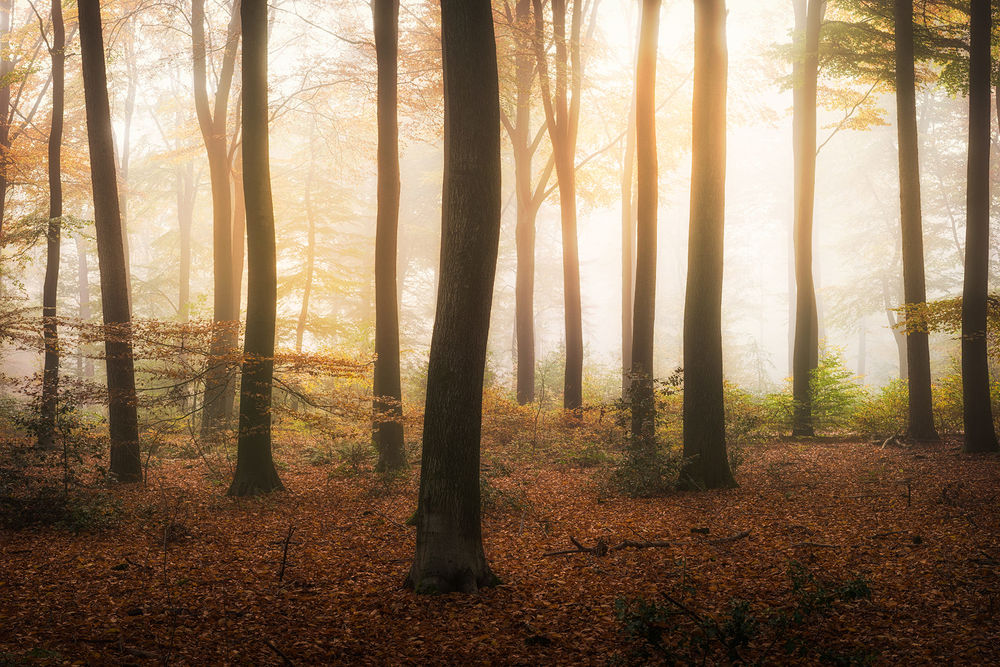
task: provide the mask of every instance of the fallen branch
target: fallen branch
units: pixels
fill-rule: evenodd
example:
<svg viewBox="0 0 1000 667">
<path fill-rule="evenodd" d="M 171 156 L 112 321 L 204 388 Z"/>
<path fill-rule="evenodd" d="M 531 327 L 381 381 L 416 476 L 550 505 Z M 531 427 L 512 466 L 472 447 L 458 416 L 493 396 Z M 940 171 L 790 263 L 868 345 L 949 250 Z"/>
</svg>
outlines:
<svg viewBox="0 0 1000 667">
<path fill-rule="evenodd" d="M 273 651 L 282 659 L 284 664 L 289 665 L 294 665 L 295 663 L 289 658 L 269 640 L 265 640 L 265 644 Z"/>
<path fill-rule="evenodd" d="M 609 550 L 607 544 L 603 539 L 599 539 L 594 547 L 585 547 L 572 536 L 569 539 L 575 548 L 573 549 L 548 552 L 544 553 L 543 557 L 581 553 L 589 553 L 598 556 L 603 556 L 607 554 Z"/>
<path fill-rule="evenodd" d="M 702 543 L 709 544 L 721 544 L 736 541 L 748 537 L 752 531 L 746 530 L 730 536 L 701 541 Z"/>
<path fill-rule="evenodd" d="M 816 548 L 822 548 L 839 549 L 841 545 L 828 544 L 824 543 L 808 542 L 797 542 L 799 543 L 792 544 L 791 548 L 805 547 Z"/>
</svg>

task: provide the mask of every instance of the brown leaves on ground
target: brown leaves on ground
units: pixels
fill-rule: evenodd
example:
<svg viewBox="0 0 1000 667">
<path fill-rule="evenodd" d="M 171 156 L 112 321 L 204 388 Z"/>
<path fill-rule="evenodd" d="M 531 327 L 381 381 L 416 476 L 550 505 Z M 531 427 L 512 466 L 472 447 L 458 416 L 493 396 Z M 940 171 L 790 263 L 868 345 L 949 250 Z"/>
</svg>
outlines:
<svg viewBox="0 0 1000 667">
<path fill-rule="evenodd" d="M 1000 611 L 1000 513 L 997 505 L 1000 459 L 961 455 L 955 443 L 919 448 L 881 448 L 865 443 L 783 443 L 755 449 L 738 475 L 739 489 L 640 500 L 603 496 L 591 470 L 520 464 L 504 482 L 526 491 L 526 502 L 500 506 L 484 517 L 485 551 L 504 585 L 475 596 L 419 597 L 402 588 L 414 547 L 414 531 L 404 524 L 414 509 L 416 470 L 388 486 L 370 475 L 330 478 L 327 468 L 291 463 L 280 474 L 291 492 L 253 500 L 228 500 L 196 463 L 174 460 L 150 472 L 150 485 L 116 488 L 112 493 L 125 510 L 118 528 L 74 536 L 51 528 L 0 533 L 0 662 L 122 664 L 245 664 L 392 663 L 605 664 L 616 656 L 628 660 L 631 645 L 614 616 L 615 599 L 668 595 L 693 609 L 722 618 L 733 599 L 747 600 L 758 613 L 793 605 L 787 570 L 793 560 L 827 581 L 863 576 L 872 590 L 872 599 L 838 603 L 797 630 L 803 642 L 830 655 L 863 655 L 888 664 L 1000 662 L 997 616 Z M 543 557 L 544 552 L 572 548 L 570 537 L 583 544 L 664 541 L 665 546 Z M 767 663 L 818 660 L 816 650 L 799 658 L 753 645 L 743 653 L 751 663 L 762 655 Z M 746 538 L 717 541 L 746 531 Z"/>
</svg>

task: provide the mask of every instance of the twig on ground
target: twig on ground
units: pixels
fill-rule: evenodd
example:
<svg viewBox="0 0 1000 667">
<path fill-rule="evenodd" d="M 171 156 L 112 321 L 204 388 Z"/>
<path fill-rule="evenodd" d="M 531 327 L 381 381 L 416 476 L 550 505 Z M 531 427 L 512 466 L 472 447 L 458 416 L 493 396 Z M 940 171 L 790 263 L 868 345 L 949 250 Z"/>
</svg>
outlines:
<svg viewBox="0 0 1000 667">
<path fill-rule="evenodd" d="M 295 663 L 289 658 L 269 640 L 265 640 L 265 644 L 273 651 L 282 659 L 284 664 L 289 665 L 294 665 Z"/>
</svg>

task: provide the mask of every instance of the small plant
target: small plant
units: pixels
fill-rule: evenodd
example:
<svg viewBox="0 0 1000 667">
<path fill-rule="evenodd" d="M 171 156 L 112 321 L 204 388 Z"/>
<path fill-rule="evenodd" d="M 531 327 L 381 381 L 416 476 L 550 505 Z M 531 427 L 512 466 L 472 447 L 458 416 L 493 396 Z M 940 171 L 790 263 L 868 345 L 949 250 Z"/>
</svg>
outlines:
<svg viewBox="0 0 1000 667">
<path fill-rule="evenodd" d="M 530 509 L 531 504 L 523 487 L 509 484 L 498 484 L 499 480 L 511 477 L 513 469 L 500 461 L 489 461 L 482 464 L 480 472 L 480 503 L 482 514 L 498 511 L 517 511 L 524 512 Z"/>
<path fill-rule="evenodd" d="M 886 438 L 905 431 L 908 417 L 908 388 L 906 380 L 894 379 L 874 393 L 863 396 L 855 409 L 852 420 L 853 430 L 866 438 Z"/>
<path fill-rule="evenodd" d="M 852 371 L 846 367 L 841 350 L 833 349 L 823 355 L 810 377 L 810 389 L 812 396 L 812 415 L 814 425 L 817 431 L 835 432 L 844 430 L 850 426 L 852 417 L 858 404 L 863 398 L 863 391 L 856 381 L 856 377 Z"/>
</svg>

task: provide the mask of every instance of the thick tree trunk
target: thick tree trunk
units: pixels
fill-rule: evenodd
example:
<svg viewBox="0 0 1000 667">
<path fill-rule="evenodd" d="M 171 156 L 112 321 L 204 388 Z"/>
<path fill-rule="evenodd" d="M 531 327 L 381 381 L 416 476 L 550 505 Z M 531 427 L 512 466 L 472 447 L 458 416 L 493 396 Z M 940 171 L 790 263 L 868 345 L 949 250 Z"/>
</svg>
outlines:
<svg viewBox="0 0 1000 667">
<path fill-rule="evenodd" d="M 65 62 L 64 50 L 65 36 L 61 0 L 53 0 L 51 7 L 52 37 L 50 48 L 52 68 L 52 112 L 48 148 L 49 216 L 47 232 L 47 258 L 43 292 L 43 332 L 45 347 L 41 409 L 41 427 L 38 434 L 38 446 L 43 449 L 55 448 L 60 356 L 57 320 L 57 296 L 61 246 L 62 189 L 61 174 L 61 149 L 63 129 Z"/>
<path fill-rule="evenodd" d="M 244 40 L 242 66 L 242 101 L 244 194 L 247 212 L 248 292 L 254 296 L 248 300 L 240 401 L 239 428 L 236 472 L 228 493 L 234 496 L 254 495 L 284 489 L 273 464 L 271 445 L 271 410 L 277 299 L 276 246 L 269 164 L 267 78 L 267 50 L 268 40 L 266 0 L 244 0 L 241 7 Z"/>
<path fill-rule="evenodd" d="M 727 455 L 723 387 L 722 327 L 721 314 L 723 275 L 723 237 L 725 210 L 727 57 L 726 32 L 726 10 L 724 0 L 698 0 L 695 5 L 695 66 L 694 75 L 692 175 L 687 283 L 684 317 L 684 353 L 683 454 L 688 463 L 681 472 L 681 484 L 693 488 L 715 488 L 735 486 Z"/>
<path fill-rule="evenodd" d="M 376 359 L 374 368 L 373 437 L 378 454 L 377 471 L 394 471 L 406 466 L 402 418 L 397 283 L 397 242 L 400 190 L 397 107 L 398 103 L 397 71 L 398 67 L 398 0 L 372 0 L 378 79 L 378 167 L 375 263 L 376 321 L 375 343 Z"/>
<path fill-rule="evenodd" d="M 918 135 L 915 90 L 913 26 L 913 0 L 894 0 L 896 87 L 900 197 L 900 217 L 902 232 L 902 255 L 904 290 L 904 302 L 913 314 L 926 303 L 918 149 Z M 928 333 L 925 326 L 910 327 L 906 331 L 909 407 L 908 438 L 923 441 L 939 441 L 933 420 L 930 363 Z"/>
<path fill-rule="evenodd" d="M 642 14 L 635 81 L 635 120 L 637 152 L 638 208 L 636 276 L 635 281 L 630 402 L 631 406 L 631 439 L 634 450 L 652 460 L 657 448 L 655 429 L 656 414 L 653 376 L 654 328 L 656 282 L 658 180 L 655 125 L 655 93 L 657 48 L 661 0 L 643 0 Z"/>
<path fill-rule="evenodd" d="M 442 0 L 442 49 L 445 108 L 444 134 L 445 156 L 442 214 L 441 272 L 428 371 L 415 557 L 406 584 L 419 593 L 473 592 L 498 582 L 486 562 L 481 535 L 479 471 L 483 379 L 500 229 L 500 119 L 497 65 L 490 0 Z"/>
<path fill-rule="evenodd" d="M 126 285 L 127 281 L 114 161 L 114 152 L 99 0 L 78 0 L 80 37 L 95 222 L 100 270 L 103 318 L 106 327 L 105 340 L 111 449 L 110 470 L 122 481 L 138 481 L 141 477 L 134 370 L 131 336 L 131 319 Z"/>
<path fill-rule="evenodd" d="M 213 264 L 214 276 L 213 321 L 215 328 L 213 332 L 203 408 L 202 436 L 210 436 L 232 419 L 235 390 L 235 369 L 231 360 L 237 348 L 239 311 L 233 306 L 238 302 L 234 285 L 231 183 L 231 163 L 226 141 L 228 135 L 226 129 L 229 97 L 241 27 L 239 0 L 234 1 L 213 109 L 209 105 L 207 86 L 207 61 L 205 31 L 205 0 L 192 0 L 192 33 L 195 105 L 209 163 L 213 206 Z"/>
<path fill-rule="evenodd" d="M 987 346 L 987 306 L 989 271 L 990 177 L 991 73 L 991 2 L 987 0 L 972 0 L 970 17 L 971 23 L 969 93 L 969 127 L 966 253 L 962 316 L 962 365 L 965 435 L 964 452 L 991 452 L 999 450 L 992 414 Z"/>
<path fill-rule="evenodd" d="M 817 311 L 812 262 L 813 226 L 816 162 L 816 110 L 819 37 L 826 0 L 795 0 L 796 22 L 796 36 L 795 63 L 793 67 L 794 103 L 793 115 L 795 178 L 794 246 L 795 251 L 796 298 L 793 362 L 793 397 L 794 401 L 793 436 L 811 436 L 814 432 L 812 421 L 810 379 L 818 360 L 818 340 Z"/>
</svg>

